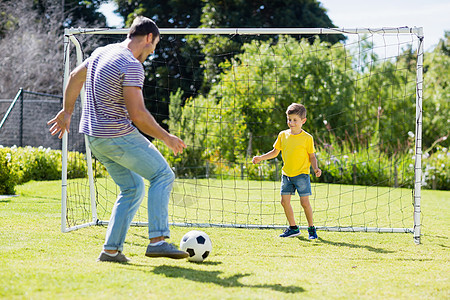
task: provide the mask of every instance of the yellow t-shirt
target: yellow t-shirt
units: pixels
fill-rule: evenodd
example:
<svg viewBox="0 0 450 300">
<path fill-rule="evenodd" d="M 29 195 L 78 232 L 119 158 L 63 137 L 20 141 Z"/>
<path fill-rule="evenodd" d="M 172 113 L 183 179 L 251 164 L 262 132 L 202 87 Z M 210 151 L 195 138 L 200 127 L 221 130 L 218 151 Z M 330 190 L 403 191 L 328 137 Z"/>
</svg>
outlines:
<svg viewBox="0 0 450 300">
<path fill-rule="evenodd" d="M 290 134 L 290 129 L 288 129 L 279 133 L 278 137 L 273 147 L 281 151 L 284 164 L 282 169 L 282 173 L 287 176 L 292 177 L 302 174 L 310 174 L 310 164 L 311 166 L 309 155 L 310 154 L 315 152 L 313 137 L 308 133 L 303 130 L 300 134 L 294 135 Z"/>
</svg>

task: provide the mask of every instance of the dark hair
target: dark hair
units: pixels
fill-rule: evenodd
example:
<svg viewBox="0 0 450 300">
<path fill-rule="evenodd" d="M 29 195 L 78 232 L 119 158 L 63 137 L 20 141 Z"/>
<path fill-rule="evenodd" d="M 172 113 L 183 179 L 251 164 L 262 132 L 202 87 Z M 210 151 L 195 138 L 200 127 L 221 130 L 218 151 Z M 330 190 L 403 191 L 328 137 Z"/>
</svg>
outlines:
<svg viewBox="0 0 450 300">
<path fill-rule="evenodd" d="M 135 36 L 143 36 L 152 33 L 153 37 L 153 40 L 160 35 L 159 30 L 157 26 L 154 21 L 146 17 L 142 16 L 137 16 L 134 20 L 129 30 L 128 36 L 126 37 L 131 38 Z"/>
<path fill-rule="evenodd" d="M 306 118 L 306 108 L 301 104 L 293 103 L 287 108 L 286 113 L 287 115 L 291 115 L 294 114 L 298 115 L 302 119 Z"/>
</svg>

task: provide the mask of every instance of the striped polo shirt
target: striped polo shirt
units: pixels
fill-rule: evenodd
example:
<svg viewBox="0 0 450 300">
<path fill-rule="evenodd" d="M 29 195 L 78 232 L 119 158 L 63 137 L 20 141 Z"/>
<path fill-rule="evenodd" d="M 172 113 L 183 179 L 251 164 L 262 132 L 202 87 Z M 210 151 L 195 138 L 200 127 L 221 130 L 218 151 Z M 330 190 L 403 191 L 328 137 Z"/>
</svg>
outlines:
<svg viewBox="0 0 450 300">
<path fill-rule="evenodd" d="M 90 136 L 106 138 L 117 137 L 123 136 L 137 129 L 132 124 L 127 111 L 123 95 L 123 86 L 134 86 L 142 88 L 144 80 L 144 70 L 142 65 L 133 55 L 129 49 L 119 44 L 113 44 L 96 49 L 87 60 L 87 75 L 85 85 L 85 99 L 79 128 L 79 132 Z"/>
</svg>

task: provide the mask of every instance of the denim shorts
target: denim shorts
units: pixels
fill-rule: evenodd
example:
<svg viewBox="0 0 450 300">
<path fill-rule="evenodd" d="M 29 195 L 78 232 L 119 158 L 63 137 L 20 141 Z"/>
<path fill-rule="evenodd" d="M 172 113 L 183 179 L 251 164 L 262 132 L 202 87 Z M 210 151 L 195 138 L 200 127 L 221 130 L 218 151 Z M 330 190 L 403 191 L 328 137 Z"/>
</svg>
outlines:
<svg viewBox="0 0 450 300">
<path fill-rule="evenodd" d="M 294 177 L 289 177 L 285 175 L 282 175 L 281 182 L 281 195 L 295 195 L 295 194 L 296 189 L 300 197 L 306 196 L 310 196 L 312 194 L 311 192 L 310 175 L 308 174 L 301 174 Z"/>
</svg>

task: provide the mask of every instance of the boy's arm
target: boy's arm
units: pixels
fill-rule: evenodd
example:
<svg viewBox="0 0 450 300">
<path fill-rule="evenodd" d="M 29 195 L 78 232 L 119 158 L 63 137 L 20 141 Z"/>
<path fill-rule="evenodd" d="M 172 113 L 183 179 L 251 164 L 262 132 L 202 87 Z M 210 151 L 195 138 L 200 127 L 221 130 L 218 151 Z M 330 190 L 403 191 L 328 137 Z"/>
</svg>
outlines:
<svg viewBox="0 0 450 300">
<path fill-rule="evenodd" d="M 315 153 L 310 153 L 309 156 L 311 164 L 312 167 L 317 178 L 321 176 L 321 169 L 318 168 L 318 163 L 316 158 Z"/>
<path fill-rule="evenodd" d="M 252 162 L 255 164 L 261 162 L 259 161 L 268 160 L 277 157 L 280 151 L 280 150 L 274 148 L 274 149 L 260 156 L 255 156 L 253 157 Z"/>
</svg>

